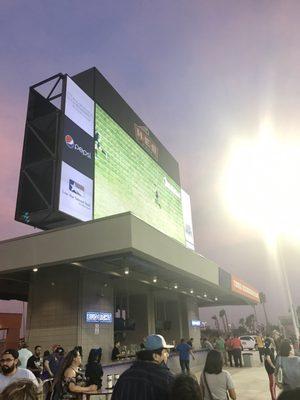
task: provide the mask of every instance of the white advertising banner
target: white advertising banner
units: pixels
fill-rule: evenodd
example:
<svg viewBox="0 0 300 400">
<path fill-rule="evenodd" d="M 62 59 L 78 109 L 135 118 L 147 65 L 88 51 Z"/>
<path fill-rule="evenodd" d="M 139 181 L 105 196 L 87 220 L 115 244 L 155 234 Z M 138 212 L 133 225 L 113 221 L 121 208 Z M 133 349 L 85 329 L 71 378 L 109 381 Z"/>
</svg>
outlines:
<svg viewBox="0 0 300 400">
<path fill-rule="evenodd" d="M 93 216 L 93 181 L 89 178 L 64 162 L 62 163 L 60 193 L 59 204 L 59 210 L 82 221 L 87 221 L 92 220 Z"/>
<path fill-rule="evenodd" d="M 183 213 L 184 225 L 185 233 L 186 247 L 190 249 L 195 250 L 194 243 L 193 227 L 192 222 L 192 217 L 191 206 L 190 197 L 182 188 L 181 191 L 181 196 Z"/>
<path fill-rule="evenodd" d="M 76 84 L 74 82 L 71 78 L 67 77 L 66 92 L 65 115 L 92 137 L 94 137 L 94 101 Z"/>
</svg>

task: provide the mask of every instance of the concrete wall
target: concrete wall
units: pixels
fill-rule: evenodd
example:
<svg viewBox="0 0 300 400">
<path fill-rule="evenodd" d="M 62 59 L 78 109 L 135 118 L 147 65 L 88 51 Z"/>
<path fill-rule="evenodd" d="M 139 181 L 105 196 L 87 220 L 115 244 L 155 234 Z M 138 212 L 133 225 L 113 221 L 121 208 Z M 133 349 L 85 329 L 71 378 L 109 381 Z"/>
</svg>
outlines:
<svg viewBox="0 0 300 400">
<path fill-rule="evenodd" d="M 103 347 L 103 361 L 109 361 L 113 344 L 113 324 L 100 324 L 99 329 L 95 329 L 95 324 L 86 323 L 85 318 L 86 311 L 105 311 L 114 313 L 113 292 L 112 286 L 107 285 L 101 274 L 70 267 L 59 267 L 48 269 L 43 269 L 33 276 L 30 288 L 28 326 L 28 339 L 30 347 L 41 345 L 44 351 L 54 344 L 61 344 L 67 351 L 78 345 L 82 346 L 84 350 L 84 360 L 86 360 L 90 348 Z"/>
<path fill-rule="evenodd" d="M 199 327 L 194 327 L 191 325 L 191 321 L 194 320 L 199 320 L 199 310 L 197 302 L 194 298 L 190 297 L 186 297 L 187 317 L 188 337 L 190 338 L 194 338 L 193 346 L 197 349 L 201 348 L 201 342 L 200 344 L 201 335 L 201 331 Z"/>
<path fill-rule="evenodd" d="M 148 330 L 149 332 L 148 323 L 148 314 L 147 293 L 143 294 L 131 294 L 129 297 L 129 318 L 135 319 L 135 330 L 131 331 L 126 331 L 126 344 L 140 344 L 143 340 L 144 337 L 148 336 Z"/>
<path fill-rule="evenodd" d="M 86 323 L 85 316 L 87 311 L 99 311 L 110 312 L 114 315 L 114 308 L 113 287 L 101 274 L 92 272 L 85 271 L 81 277 L 81 286 L 79 296 L 81 300 L 78 310 L 80 321 L 78 336 L 78 343 L 84 348 L 84 359 L 86 359 L 91 348 L 97 348 L 101 347 L 103 351 L 102 360 L 105 362 L 110 360 L 114 339 L 114 331 L 113 324 L 99 324 L 96 326 L 92 323 Z"/>
<path fill-rule="evenodd" d="M 170 344 L 174 340 L 179 341 L 181 337 L 187 338 L 195 337 L 194 348 L 200 348 L 200 330 L 190 326 L 190 321 L 198 318 L 198 311 L 197 302 L 192 298 L 165 290 L 156 290 L 152 287 L 135 281 L 130 281 L 122 277 L 115 279 L 101 273 L 101 264 L 97 273 L 92 271 L 69 265 L 38 270 L 37 274 L 32 274 L 32 281 L 30 285 L 28 320 L 28 340 L 30 347 L 41 345 L 44 350 L 49 349 L 54 344 L 61 344 L 67 351 L 80 344 L 84 351 L 84 363 L 87 358 L 90 349 L 101 347 L 103 351 L 102 362 L 109 362 L 114 340 L 114 324 L 101 324 L 87 323 L 85 319 L 87 311 L 101 311 L 115 313 L 115 296 L 119 294 L 128 298 L 128 305 L 127 316 L 135 321 L 135 329 L 124 331 L 122 344 L 127 346 L 134 344 L 139 345 L 148 334 L 161 333 Z M 157 320 L 162 321 L 162 327 L 158 330 Z M 163 323 L 169 321 L 168 325 Z"/>
<path fill-rule="evenodd" d="M 40 271 L 32 276 L 32 281 L 30 287 L 27 324 L 28 322 L 28 341 L 31 348 L 37 345 L 41 345 L 44 351 L 54 344 L 60 344 L 67 350 L 77 345 L 78 339 L 78 320 L 79 278 L 80 274 L 78 270 L 72 270 L 66 267 L 59 267 Z"/>
</svg>

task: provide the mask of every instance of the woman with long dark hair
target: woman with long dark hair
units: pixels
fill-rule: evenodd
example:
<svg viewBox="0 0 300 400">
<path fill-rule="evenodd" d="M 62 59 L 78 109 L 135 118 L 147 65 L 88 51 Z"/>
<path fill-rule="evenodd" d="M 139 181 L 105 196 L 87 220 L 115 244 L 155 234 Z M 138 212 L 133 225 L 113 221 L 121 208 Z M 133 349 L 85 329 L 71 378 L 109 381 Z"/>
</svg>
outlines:
<svg viewBox="0 0 300 400">
<path fill-rule="evenodd" d="M 272 400 L 276 400 L 276 389 L 274 371 L 275 373 L 275 361 L 274 350 L 272 347 L 272 342 L 270 338 L 266 338 L 264 344 L 263 354 L 264 356 L 264 363 L 266 371 L 268 375 L 269 381 L 269 386 L 271 397 Z"/>
<path fill-rule="evenodd" d="M 89 391 L 96 391 L 98 386 L 94 385 L 85 386 L 85 382 L 83 376 L 79 373 L 79 368 L 81 364 L 81 356 L 78 349 L 74 349 L 67 354 L 54 382 L 55 390 L 55 394 L 54 398 L 63 399 L 81 399 L 81 393 L 85 393 Z"/>
<path fill-rule="evenodd" d="M 212 400 L 216 399 L 221 400 L 227 400 L 229 395 L 232 400 L 236 400 L 236 394 L 231 376 L 228 371 L 222 370 L 223 364 L 222 356 L 220 352 L 216 350 L 211 350 L 207 355 L 205 364 L 200 380 L 200 386 L 203 394 L 204 400 Z"/>
<path fill-rule="evenodd" d="M 86 365 L 86 368 L 85 375 L 87 379 L 88 384 L 93 385 L 97 385 L 97 388 L 100 389 L 102 385 L 102 381 L 103 371 L 101 364 L 102 348 L 97 348 L 99 349 L 91 349 L 89 354 L 88 361 Z"/>
</svg>

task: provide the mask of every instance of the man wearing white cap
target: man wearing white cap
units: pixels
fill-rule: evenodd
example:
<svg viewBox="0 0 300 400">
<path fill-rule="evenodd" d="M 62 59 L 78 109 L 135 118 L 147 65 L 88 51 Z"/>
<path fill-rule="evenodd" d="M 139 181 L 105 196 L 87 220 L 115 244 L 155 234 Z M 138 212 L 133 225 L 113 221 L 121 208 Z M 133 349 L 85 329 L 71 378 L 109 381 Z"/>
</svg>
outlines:
<svg viewBox="0 0 300 400">
<path fill-rule="evenodd" d="M 111 400 L 130 400 L 134 399 L 145 400 L 167 400 L 169 395 L 170 385 L 173 383 L 174 377 L 173 375 L 166 366 L 167 361 L 169 354 L 168 349 L 175 347 L 171 345 L 167 345 L 163 336 L 154 334 L 147 337 L 145 343 L 145 348 L 137 353 L 137 361 L 134 362 L 132 366 L 121 375 L 114 389 Z"/>
</svg>

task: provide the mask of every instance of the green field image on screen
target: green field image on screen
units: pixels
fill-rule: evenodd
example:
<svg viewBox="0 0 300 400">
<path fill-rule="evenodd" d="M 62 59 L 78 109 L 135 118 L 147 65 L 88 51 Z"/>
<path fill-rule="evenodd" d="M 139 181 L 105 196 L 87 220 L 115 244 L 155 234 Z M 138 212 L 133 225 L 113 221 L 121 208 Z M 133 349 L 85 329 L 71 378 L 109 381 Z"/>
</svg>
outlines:
<svg viewBox="0 0 300 400">
<path fill-rule="evenodd" d="M 96 133 L 95 152 L 95 184 L 94 215 L 95 219 L 130 211 L 136 216 L 165 234 L 185 244 L 184 228 L 182 206 L 180 194 L 182 190 L 149 155 L 102 109 L 96 104 L 96 120 L 95 129 Z"/>
</svg>

